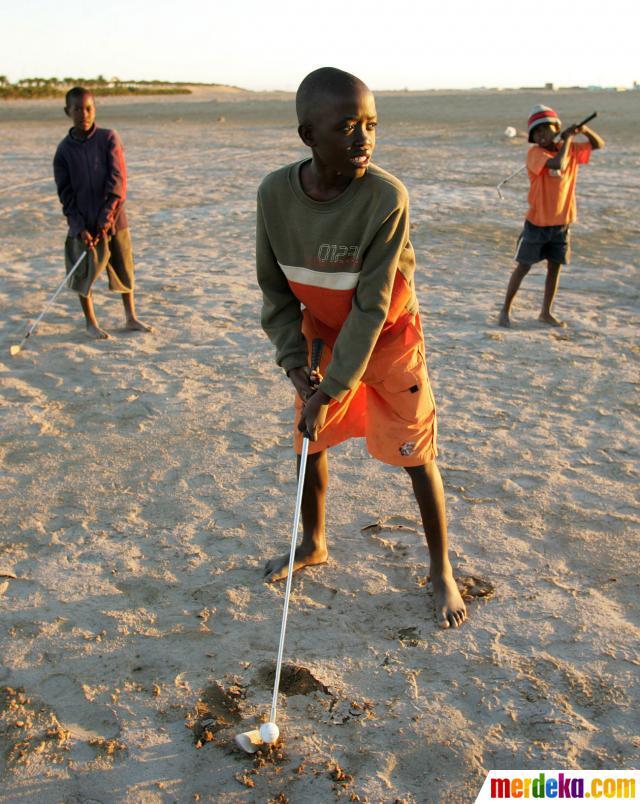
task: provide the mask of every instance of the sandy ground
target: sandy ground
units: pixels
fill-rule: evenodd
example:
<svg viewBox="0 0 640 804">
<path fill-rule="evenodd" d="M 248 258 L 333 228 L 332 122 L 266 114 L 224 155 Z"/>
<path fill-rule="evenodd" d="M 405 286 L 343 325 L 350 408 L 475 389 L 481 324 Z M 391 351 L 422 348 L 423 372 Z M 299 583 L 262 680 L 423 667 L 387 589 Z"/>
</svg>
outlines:
<svg viewBox="0 0 640 804">
<path fill-rule="evenodd" d="M 362 442 L 347 443 L 333 452 L 329 511 L 330 563 L 296 578 L 293 587 L 279 720 L 284 738 L 278 750 L 252 758 L 235 750 L 231 736 L 267 717 L 284 590 L 261 583 L 263 557 L 287 550 L 295 486 L 289 389 L 258 326 L 259 300 L 253 273 L 254 197 L 262 174 L 301 155 L 288 96 L 200 94 L 194 98 L 103 101 L 97 120 L 121 131 L 129 164 L 129 212 L 137 261 L 139 314 L 157 328 L 151 337 L 124 333 L 121 303 L 99 286 L 95 308 L 113 341 L 87 341 L 76 297 L 63 295 L 19 358 L 8 354 L 62 278 L 63 221 L 50 177 L 52 152 L 67 128 L 56 102 L 0 105 L 0 320 L 2 545 L 0 549 L 0 801 L 161 802 L 473 801 L 488 770 L 512 768 L 631 768 L 640 763 L 638 572 L 638 214 L 638 96 L 576 93 L 545 97 L 524 94 L 384 96 L 376 162 L 400 176 L 409 188 L 431 374 L 440 413 L 440 464 L 447 492 L 453 560 L 470 596 L 470 619 L 459 632 L 441 633 L 432 617 L 426 553 L 406 475 L 368 459 Z M 507 124 L 522 128 L 530 105 L 550 99 L 567 121 L 595 110 L 608 147 L 581 171 L 573 266 L 564 273 L 556 311 L 570 327 L 554 331 L 536 322 L 544 275 L 540 267 L 525 280 L 510 332 L 495 326 L 524 209 L 526 178 L 513 179 L 500 203 L 494 186 L 520 164 L 526 145 L 501 137 Z"/>
</svg>

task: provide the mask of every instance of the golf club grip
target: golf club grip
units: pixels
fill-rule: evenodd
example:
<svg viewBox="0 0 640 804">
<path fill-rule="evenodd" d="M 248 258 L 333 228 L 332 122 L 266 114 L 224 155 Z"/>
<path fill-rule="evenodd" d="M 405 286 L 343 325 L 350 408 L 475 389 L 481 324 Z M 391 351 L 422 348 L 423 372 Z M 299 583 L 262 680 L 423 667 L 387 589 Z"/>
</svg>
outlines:
<svg viewBox="0 0 640 804">
<path fill-rule="evenodd" d="M 580 127 L 586 124 L 597 116 L 597 112 L 595 110 L 591 115 L 588 116 L 576 125 L 578 126 L 576 127 Z"/>
<path fill-rule="evenodd" d="M 318 370 L 320 363 L 324 346 L 323 340 L 319 338 L 314 338 L 312 342 L 311 359 L 311 371 Z"/>
</svg>

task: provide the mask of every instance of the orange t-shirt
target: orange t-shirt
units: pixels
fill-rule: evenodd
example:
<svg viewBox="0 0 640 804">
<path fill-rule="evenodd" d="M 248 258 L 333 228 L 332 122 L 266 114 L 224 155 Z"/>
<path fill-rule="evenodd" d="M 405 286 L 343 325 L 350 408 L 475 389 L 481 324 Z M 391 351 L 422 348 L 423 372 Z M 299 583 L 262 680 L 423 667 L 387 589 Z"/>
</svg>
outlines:
<svg viewBox="0 0 640 804">
<path fill-rule="evenodd" d="M 547 150 L 537 145 L 532 145 L 527 154 L 526 164 L 530 181 L 530 188 L 528 198 L 529 207 L 526 217 L 532 223 L 538 226 L 547 226 L 568 225 L 576 220 L 575 186 L 579 164 L 588 164 L 592 148 L 589 142 L 572 143 L 567 164 L 563 171 L 550 170 L 546 166 L 547 161 L 555 156 L 557 152 Z"/>
</svg>

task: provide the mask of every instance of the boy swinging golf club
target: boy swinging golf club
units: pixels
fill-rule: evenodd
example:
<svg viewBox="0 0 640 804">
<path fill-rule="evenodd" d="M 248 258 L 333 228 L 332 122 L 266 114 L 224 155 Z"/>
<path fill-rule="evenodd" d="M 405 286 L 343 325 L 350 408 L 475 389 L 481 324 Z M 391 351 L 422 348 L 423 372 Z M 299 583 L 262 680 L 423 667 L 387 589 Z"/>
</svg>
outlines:
<svg viewBox="0 0 640 804">
<path fill-rule="evenodd" d="M 301 510 L 310 434 L 305 432 L 299 466 L 298 480 L 289 558 L 289 571 L 287 577 L 278 653 L 277 657 L 270 717 L 269 721 L 263 724 L 257 729 L 242 733 L 235 737 L 236 744 L 248 753 L 255 753 L 264 744 L 271 744 L 277 741 L 279 734 L 279 729 L 276 723 L 277 703 L 278 696 L 291 585 L 293 574 L 293 565 Z M 317 387 L 321 379 L 319 368 L 323 347 L 323 341 L 315 338 L 312 345 L 311 368 L 309 379 L 312 387 Z"/>
<path fill-rule="evenodd" d="M 84 87 L 73 87 L 65 96 L 65 114 L 73 123 L 67 135 L 57 146 L 53 164 L 57 191 L 68 226 L 65 248 L 65 261 L 67 272 L 78 257 L 81 250 L 89 249 L 91 253 L 82 268 L 69 280 L 69 286 L 78 293 L 89 337 L 102 340 L 111 337 L 98 323 L 94 310 L 93 287 L 98 276 L 106 270 L 111 291 L 121 294 L 125 317 L 125 328 L 130 331 L 149 332 L 153 329 L 137 318 L 134 299 L 134 262 L 126 209 L 127 175 L 123 147 L 116 131 L 97 127 L 95 102 L 92 92 Z"/>
<path fill-rule="evenodd" d="M 295 95 L 299 137 L 311 150 L 310 157 L 274 171 L 265 178 L 258 189 L 256 256 L 258 282 L 263 293 L 262 325 L 276 349 L 276 362 L 285 370 L 294 387 L 298 429 L 294 431 L 294 449 L 299 455 L 303 445 L 302 430 L 311 435 L 302 508 L 303 540 L 296 550 L 293 571 L 328 561 L 325 519 L 329 449 L 347 439 L 365 437 L 369 454 L 386 464 L 403 468 L 409 476 L 427 540 L 435 616 L 440 628 L 458 628 L 466 618 L 466 608 L 454 579 L 448 553 L 444 491 L 437 465 L 437 426 L 435 405 L 426 365 L 425 347 L 414 281 L 415 255 L 409 236 L 409 202 L 407 190 L 398 179 L 371 162 L 376 140 L 377 113 L 373 94 L 359 78 L 336 68 L 325 67 L 308 74 Z M 320 371 L 324 377 L 317 388 L 310 388 L 307 344 L 320 337 L 326 343 Z M 267 560 L 264 576 L 269 583 L 285 579 L 288 574 L 289 555 Z"/>
<path fill-rule="evenodd" d="M 10 354 L 14 356 L 20 353 L 26 342 L 36 329 L 39 323 L 62 290 L 73 276 L 87 255 L 89 250 L 87 248 L 76 261 L 65 278 L 49 300 L 36 320 L 31 325 L 19 345 L 11 345 L 10 350 Z"/>
<path fill-rule="evenodd" d="M 524 164 L 508 176 L 497 185 L 496 188 L 500 199 L 504 200 L 501 190 L 502 187 L 526 169 L 528 165 Z M 595 111 L 577 124 L 575 128 L 579 129 L 597 116 L 597 112 Z"/>
<path fill-rule="evenodd" d="M 517 264 L 509 279 L 504 302 L 498 318 L 498 325 L 507 328 L 511 326 L 510 312 L 515 297 L 524 278 L 535 263 L 545 260 L 548 265 L 541 311 L 537 320 L 554 327 L 565 327 L 565 323 L 551 313 L 559 283 L 561 267 L 570 262 L 570 226 L 576 219 L 575 190 L 579 166 L 587 164 L 590 160 L 591 152 L 604 147 L 604 140 L 584 124 L 595 116 L 595 112 L 578 124 L 571 125 L 561 133 L 561 122 L 555 110 L 542 105 L 535 105 L 531 111 L 528 122 L 529 141 L 532 145 L 527 153 L 526 166 L 530 182 L 527 213 L 514 258 Z M 580 134 L 586 136 L 586 142 L 574 142 L 574 137 Z"/>
<path fill-rule="evenodd" d="M 263 295 L 261 325 L 276 348 L 276 361 L 284 370 L 295 388 L 296 422 L 293 445 L 299 457 L 298 501 L 304 534 L 300 545 L 266 562 L 264 576 L 268 583 L 286 579 L 288 590 L 293 572 L 328 561 L 325 519 L 329 448 L 349 438 L 365 437 L 369 454 L 387 464 L 404 468 L 409 475 L 427 539 L 434 610 L 440 628 L 459 628 L 466 618 L 466 608 L 455 581 L 448 555 L 446 517 L 443 484 L 436 464 L 437 444 L 436 410 L 426 365 L 425 348 L 414 283 L 415 255 L 409 236 L 409 198 L 402 182 L 371 162 L 376 137 L 377 115 L 373 94 L 359 78 L 336 68 L 325 67 L 308 74 L 295 95 L 299 137 L 311 149 L 311 157 L 272 172 L 262 181 L 258 193 L 256 256 L 258 281 Z M 275 736 L 275 695 L 271 721 L 261 729 L 241 735 L 237 741 L 246 751 Z M 308 344 L 319 338 L 326 344 L 318 375 L 309 376 Z"/>
</svg>

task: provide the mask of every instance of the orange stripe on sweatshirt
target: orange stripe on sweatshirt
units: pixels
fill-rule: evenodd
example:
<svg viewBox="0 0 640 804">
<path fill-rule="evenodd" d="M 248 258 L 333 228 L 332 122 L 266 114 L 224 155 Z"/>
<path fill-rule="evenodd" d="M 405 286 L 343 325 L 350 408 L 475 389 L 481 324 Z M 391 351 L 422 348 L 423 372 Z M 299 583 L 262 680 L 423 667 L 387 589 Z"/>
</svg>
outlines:
<svg viewBox="0 0 640 804">
<path fill-rule="evenodd" d="M 307 308 L 314 318 L 335 331 L 335 335 L 340 330 L 351 311 L 355 290 L 347 290 L 329 289 L 323 286 L 304 284 L 289 279 L 290 288 L 298 300 Z M 411 290 L 405 278 L 401 273 L 397 272 L 395 278 L 388 311 L 383 331 L 387 330 L 394 325 L 405 312 L 407 304 L 411 298 Z M 323 276 L 335 276 L 336 274 L 323 274 Z"/>
<path fill-rule="evenodd" d="M 291 289 L 298 300 L 312 313 L 313 317 L 319 320 L 332 329 L 339 331 L 351 311 L 354 290 L 334 290 L 327 292 L 327 288 L 320 288 L 289 281 Z"/>
</svg>

